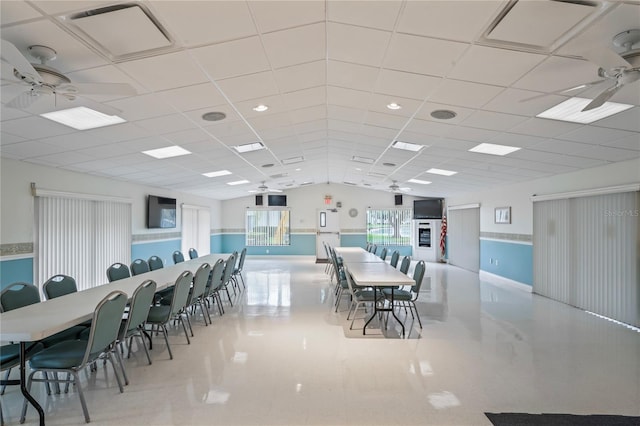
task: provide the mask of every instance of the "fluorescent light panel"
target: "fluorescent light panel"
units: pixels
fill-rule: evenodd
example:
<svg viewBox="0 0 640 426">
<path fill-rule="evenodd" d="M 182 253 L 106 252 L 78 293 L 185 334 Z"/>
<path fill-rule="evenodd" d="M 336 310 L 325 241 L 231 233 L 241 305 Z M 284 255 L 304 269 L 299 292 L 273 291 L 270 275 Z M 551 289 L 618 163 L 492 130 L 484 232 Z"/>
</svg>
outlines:
<svg viewBox="0 0 640 426">
<path fill-rule="evenodd" d="M 256 143 L 251 143 L 247 144 L 239 145 L 233 147 L 236 151 L 240 153 L 244 153 L 263 149 L 266 147 L 260 142 L 254 142 Z"/>
<path fill-rule="evenodd" d="M 288 165 L 289 164 L 293 164 L 305 161 L 303 156 L 296 156 L 298 157 L 293 157 L 285 159 L 282 160 L 282 164 Z"/>
<path fill-rule="evenodd" d="M 352 159 L 352 161 L 358 162 L 366 164 L 373 164 L 375 160 L 370 158 L 358 156 L 353 156 Z"/>
<path fill-rule="evenodd" d="M 484 143 L 482 143 L 468 150 L 471 152 L 473 152 L 486 154 L 503 156 L 521 149 L 520 147 L 515 147 L 503 145 Z"/>
<path fill-rule="evenodd" d="M 40 114 L 43 117 L 78 130 L 84 130 L 102 127 L 126 122 L 126 120 L 116 115 L 108 115 L 86 107 L 82 106 Z"/>
<path fill-rule="evenodd" d="M 219 170 L 219 171 L 204 173 L 203 172 L 203 176 L 210 177 L 216 177 L 228 175 L 232 174 L 230 171 L 226 170 Z"/>
<path fill-rule="evenodd" d="M 446 176 L 451 176 L 456 174 L 459 172 L 446 170 L 442 169 L 432 168 L 426 171 L 428 173 Z"/>
<path fill-rule="evenodd" d="M 179 156 L 191 154 L 191 152 L 181 147 L 176 145 L 177 146 L 171 146 L 163 148 L 156 149 L 144 151 L 142 153 L 153 157 L 158 159 L 162 159 Z"/>
<path fill-rule="evenodd" d="M 584 124 L 588 124 L 626 110 L 633 107 L 633 105 L 623 104 L 611 102 L 606 102 L 600 107 L 587 111 L 582 112 L 582 109 L 588 105 L 593 100 L 584 98 L 573 97 L 537 115 L 537 117 Z"/>
<path fill-rule="evenodd" d="M 395 141 L 392 145 L 393 148 L 405 150 L 415 152 L 420 151 L 424 146 L 422 145 L 405 142 L 399 141 Z"/>
<path fill-rule="evenodd" d="M 410 179 L 406 182 L 413 183 L 427 185 L 427 184 L 431 184 L 433 182 L 423 180 L 415 179 Z"/>
<path fill-rule="evenodd" d="M 228 185 L 232 186 L 244 184 L 250 183 L 250 181 L 246 180 L 239 180 L 237 181 L 227 182 Z"/>
</svg>

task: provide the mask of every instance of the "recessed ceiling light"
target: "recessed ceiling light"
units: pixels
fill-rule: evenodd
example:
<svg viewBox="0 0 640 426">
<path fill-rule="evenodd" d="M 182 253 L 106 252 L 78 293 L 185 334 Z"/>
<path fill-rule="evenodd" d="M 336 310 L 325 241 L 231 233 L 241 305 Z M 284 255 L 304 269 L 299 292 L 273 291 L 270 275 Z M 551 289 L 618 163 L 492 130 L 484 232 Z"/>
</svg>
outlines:
<svg viewBox="0 0 640 426">
<path fill-rule="evenodd" d="M 456 174 L 459 172 L 446 170 L 442 169 L 432 168 L 426 171 L 428 173 L 434 174 L 447 176 L 451 176 Z"/>
<path fill-rule="evenodd" d="M 274 164 L 272 163 L 267 163 L 260 166 L 264 168 L 269 168 L 274 166 Z"/>
<path fill-rule="evenodd" d="M 362 171 L 362 169 L 358 167 L 356 167 L 355 170 L 358 171 Z"/>
<path fill-rule="evenodd" d="M 392 145 L 393 148 L 405 150 L 415 152 L 420 151 L 424 146 L 422 145 L 405 142 L 399 141 L 394 141 Z"/>
<path fill-rule="evenodd" d="M 305 161 L 303 156 L 295 156 L 297 157 L 293 157 L 285 159 L 282 160 L 282 164 L 288 165 L 289 164 L 293 164 Z"/>
<path fill-rule="evenodd" d="M 202 115 L 202 119 L 206 121 L 218 121 L 222 120 L 226 118 L 226 114 L 223 112 L 208 112 Z"/>
<path fill-rule="evenodd" d="M 191 152 L 179 146 L 170 146 L 168 147 L 162 148 L 144 151 L 142 153 L 153 157 L 158 159 L 162 159 L 190 154 Z"/>
<path fill-rule="evenodd" d="M 240 153 L 244 153 L 263 149 L 266 147 L 260 142 L 253 142 L 255 143 L 250 143 L 241 145 L 233 146 L 233 147 L 236 151 Z"/>
<path fill-rule="evenodd" d="M 407 192 L 412 190 L 412 188 L 408 187 L 400 187 L 398 188 L 400 191 L 404 191 Z"/>
<path fill-rule="evenodd" d="M 427 184 L 431 184 L 433 182 L 423 180 L 415 179 L 410 179 L 406 182 L 413 183 L 427 185 Z"/>
<path fill-rule="evenodd" d="M 268 105 L 260 104 L 252 108 L 254 111 L 259 112 L 263 112 L 269 109 Z"/>
<path fill-rule="evenodd" d="M 203 176 L 210 177 L 216 177 L 228 175 L 232 174 L 230 171 L 226 170 L 219 170 L 219 171 L 204 173 L 203 172 Z"/>
<path fill-rule="evenodd" d="M 370 158 L 358 156 L 353 156 L 352 159 L 352 161 L 368 164 L 373 164 L 375 160 Z"/>
<path fill-rule="evenodd" d="M 283 191 L 279 189 L 270 188 L 269 191 L 270 192 L 278 193 L 282 193 Z"/>
<path fill-rule="evenodd" d="M 300 171 L 303 169 L 300 168 L 296 168 L 295 171 Z"/>
<path fill-rule="evenodd" d="M 82 106 L 40 114 L 44 118 L 51 120 L 78 130 L 84 130 L 102 127 L 126 122 L 126 120 L 116 115 L 108 115 L 98 111 Z"/>
<path fill-rule="evenodd" d="M 390 103 L 386 106 L 386 107 L 391 110 L 398 110 L 402 108 L 402 106 L 394 102 Z"/>
<path fill-rule="evenodd" d="M 435 118 L 436 119 L 447 120 L 455 118 L 457 114 L 453 111 L 447 110 L 435 110 L 430 113 L 431 117 Z"/>
<path fill-rule="evenodd" d="M 395 163 L 389 162 L 384 162 L 383 165 L 389 167 L 395 167 L 396 165 Z"/>
<path fill-rule="evenodd" d="M 246 180 L 239 180 L 237 181 L 227 182 L 227 185 L 231 185 L 232 186 L 244 184 L 250 183 L 250 181 Z"/>
<path fill-rule="evenodd" d="M 520 147 L 516 147 L 486 143 L 482 143 L 468 150 L 472 152 L 487 154 L 503 156 L 521 149 Z"/>
<path fill-rule="evenodd" d="M 581 111 L 593 100 L 589 99 L 574 97 L 567 100 L 537 115 L 536 117 L 572 122 L 584 124 L 588 124 L 626 110 L 633 107 L 633 105 L 623 104 L 611 102 L 606 102 L 600 107 L 587 111 Z"/>
</svg>

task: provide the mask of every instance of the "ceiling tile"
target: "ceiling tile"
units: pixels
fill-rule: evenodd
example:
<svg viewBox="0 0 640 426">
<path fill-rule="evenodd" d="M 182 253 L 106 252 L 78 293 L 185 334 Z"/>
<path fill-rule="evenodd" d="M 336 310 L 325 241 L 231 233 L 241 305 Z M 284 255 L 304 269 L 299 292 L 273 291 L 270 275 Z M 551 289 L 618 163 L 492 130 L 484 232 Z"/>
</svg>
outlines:
<svg viewBox="0 0 640 426">
<path fill-rule="evenodd" d="M 176 112 L 175 109 L 165 102 L 163 102 L 161 96 L 154 94 L 148 94 L 135 97 L 123 99 L 107 102 L 106 104 L 123 111 L 120 116 L 130 121 L 138 120 L 172 114 Z"/>
<path fill-rule="evenodd" d="M 339 120 L 350 121 L 360 123 L 364 120 L 366 114 L 365 110 L 356 109 L 352 108 L 344 107 L 336 105 L 327 105 L 327 114 L 329 119 L 334 119 Z"/>
<path fill-rule="evenodd" d="M 488 26 L 491 20 L 507 3 L 506 1 L 412 1 L 406 2 L 398 24 L 397 31 L 458 41 L 471 42 Z"/>
<path fill-rule="evenodd" d="M 509 88 L 505 89 L 485 105 L 484 109 L 492 111 L 529 116 L 534 116 L 564 101 L 567 97 L 558 96 L 550 94 L 544 95 L 538 92 L 527 91 L 519 89 Z"/>
<path fill-rule="evenodd" d="M 349 89 L 340 87 L 328 86 L 327 89 L 327 103 L 331 105 L 336 105 L 344 107 L 349 107 L 357 109 L 366 108 L 371 97 L 371 94 L 363 91 Z"/>
<path fill-rule="evenodd" d="M 193 129 L 194 125 L 191 121 L 180 114 L 169 115 L 160 117 L 137 121 L 135 124 L 147 130 L 152 134 L 157 135 L 162 135 L 166 133 L 172 133 L 189 129 Z"/>
<path fill-rule="evenodd" d="M 493 112 L 481 111 L 476 111 L 463 121 L 463 126 L 473 127 L 491 130 L 505 131 L 527 120 L 527 117 Z"/>
<path fill-rule="evenodd" d="M 574 154 L 578 155 L 583 152 L 587 150 L 592 148 L 592 146 L 587 144 L 575 143 L 577 142 L 562 141 L 553 139 L 549 139 L 535 145 L 530 148 L 531 149 L 539 151 L 556 153 L 565 154 Z"/>
<path fill-rule="evenodd" d="M 392 1 L 334 1 L 328 2 L 328 17 L 330 21 L 340 22 L 364 27 L 377 28 L 392 31 L 401 6 L 401 1 L 397 0 Z"/>
<path fill-rule="evenodd" d="M 281 93 L 285 93 L 317 86 L 324 85 L 327 83 L 326 72 L 326 61 L 317 61 L 278 69 L 273 73 Z"/>
<path fill-rule="evenodd" d="M 376 93 L 391 95 L 414 99 L 424 100 L 431 93 L 435 90 L 442 80 L 441 78 L 427 76 L 411 73 L 382 69 L 379 75 L 375 89 Z"/>
<path fill-rule="evenodd" d="M 509 86 L 515 82 L 532 68 L 544 60 L 546 56 L 542 55 L 481 46 L 475 45 L 468 49 L 460 59 L 456 62 L 454 69 L 447 75 L 448 78 L 481 83 L 503 86 Z"/>
<path fill-rule="evenodd" d="M 604 160 L 614 162 L 629 160 L 640 157 L 640 151 L 598 146 L 594 146 L 587 150 L 584 150 L 576 154 L 577 155 L 600 160 Z"/>
<path fill-rule="evenodd" d="M 280 68 L 307 62 L 317 61 L 326 57 L 325 39 L 325 23 L 318 23 L 281 31 L 265 34 L 261 37 L 270 62 L 272 68 Z"/>
<path fill-rule="evenodd" d="M 328 84 L 345 88 L 359 90 L 368 92 L 373 90 L 380 70 L 377 68 L 361 65 L 337 61 L 329 60 L 328 65 L 327 78 Z"/>
<path fill-rule="evenodd" d="M 39 156 L 56 154 L 64 151 L 64 149 L 38 141 L 25 141 L 23 142 L 15 143 L 7 145 L 2 145 L 2 154 L 3 156 L 7 155 L 15 159 L 24 159 L 37 157 Z"/>
<path fill-rule="evenodd" d="M 211 78 L 216 80 L 270 70 L 270 65 L 263 47 L 260 38 L 256 36 L 198 48 L 193 50 L 193 55 L 196 60 L 204 68 Z"/>
<path fill-rule="evenodd" d="M 0 24 L 3 25 L 37 18 L 42 16 L 41 14 L 26 3 L 13 1 L 4 1 L 0 3 Z"/>
<path fill-rule="evenodd" d="M 185 52 L 177 52 L 128 62 L 120 64 L 123 70 L 147 87 L 155 91 L 159 91 L 201 83 L 208 81 L 207 77 L 192 59 L 191 55 Z"/>
<path fill-rule="evenodd" d="M 626 131 L 612 129 L 593 126 L 584 126 L 577 129 L 557 137 L 559 139 L 583 143 L 609 145 L 614 141 L 622 138 L 632 136 L 634 133 Z M 640 143 L 640 136 L 636 135 L 636 136 Z"/>
<path fill-rule="evenodd" d="M 445 80 L 429 98 L 429 101 L 437 103 L 443 103 L 471 108 L 480 108 L 500 93 L 502 89 L 500 87 L 487 85 L 476 83 L 472 83 L 455 80 Z"/>
<path fill-rule="evenodd" d="M 217 82 L 223 93 L 233 102 L 242 101 L 252 99 L 257 99 L 277 94 L 279 92 L 272 71 L 265 72 L 221 80 Z"/>
<path fill-rule="evenodd" d="M 226 100 L 213 83 L 205 83 L 164 91 L 157 94 L 168 104 L 172 106 L 179 111 L 188 111 L 226 104 Z"/>
<path fill-rule="evenodd" d="M 537 118 L 532 118 L 512 128 L 510 132 L 543 137 L 555 137 L 567 133 L 580 127 L 581 125 L 575 123 L 571 123 L 553 120 Z"/>
<path fill-rule="evenodd" d="M 283 97 L 286 105 L 292 110 L 319 105 L 326 105 L 327 101 L 326 96 L 326 86 L 319 86 L 313 88 L 301 90 L 284 94 Z"/>
<path fill-rule="evenodd" d="M 637 106 L 635 107 L 607 118 L 598 121 L 594 123 L 594 126 L 598 126 L 612 128 L 616 128 L 629 131 L 640 132 L 640 108 Z"/>
<path fill-rule="evenodd" d="M 250 1 L 249 6 L 260 32 L 264 34 L 270 32 L 317 22 L 324 21 L 325 17 L 325 1 L 308 0 L 303 2 L 281 1 Z"/>
<path fill-rule="evenodd" d="M 523 89 L 531 90 L 548 93 L 569 89 L 590 81 L 597 80 L 597 66 L 583 60 L 552 56 L 544 61 L 513 84 L 513 87 Z"/>
<path fill-rule="evenodd" d="M 335 23 L 329 23 L 327 27 L 328 37 L 328 59 L 335 60 L 372 66 L 376 67 L 381 65 L 385 51 L 379 46 L 387 46 L 392 33 L 389 32 L 354 26 Z"/>
<path fill-rule="evenodd" d="M 183 43 L 188 46 L 194 46 L 230 40 L 255 35 L 256 29 L 245 1 L 217 1 L 213 2 L 201 1 L 152 1 L 150 6 L 155 10 L 158 17 L 167 24 L 168 29 Z"/>
<path fill-rule="evenodd" d="M 36 116 L 29 117 L 6 121 L 2 123 L 2 131 L 11 134 L 28 139 L 37 139 L 59 135 L 73 133 L 75 129 L 54 122 L 50 120 Z"/>
<path fill-rule="evenodd" d="M 386 56 L 384 60 L 384 68 L 442 77 L 446 75 L 453 67 L 456 62 L 468 47 L 468 45 L 461 43 L 396 33 L 393 36 Z"/>
</svg>

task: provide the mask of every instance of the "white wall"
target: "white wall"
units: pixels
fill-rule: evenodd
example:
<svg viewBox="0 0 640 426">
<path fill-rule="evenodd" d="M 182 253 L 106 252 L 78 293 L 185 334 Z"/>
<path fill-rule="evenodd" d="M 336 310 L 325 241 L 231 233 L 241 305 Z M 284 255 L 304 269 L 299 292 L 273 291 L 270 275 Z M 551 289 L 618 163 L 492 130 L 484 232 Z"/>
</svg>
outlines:
<svg viewBox="0 0 640 426">
<path fill-rule="evenodd" d="M 184 203 L 210 207 L 211 211 L 211 229 L 221 229 L 221 201 L 204 198 L 169 190 L 133 184 L 121 181 L 84 174 L 3 158 L 0 161 L 0 244 L 33 242 L 34 204 L 31 192 L 31 183 L 34 182 L 38 188 L 68 192 L 114 196 L 129 198 L 133 201 L 132 208 L 133 221 L 132 234 L 144 234 L 168 232 L 176 232 L 180 230 L 180 216 L 178 216 L 178 228 L 169 230 L 146 229 L 146 196 L 150 194 L 176 198 L 179 204 Z"/>
<path fill-rule="evenodd" d="M 316 229 L 316 209 L 336 208 L 336 202 L 341 202 L 343 206 L 339 209 L 340 219 L 340 225 L 343 230 L 356 229 L 362 230 L 366 229 L 366 211 L 367 207 L 378 208 L 385 208 L 394 207 L 394 194 L 390 192 L 370 189 L 340 184 L 317 184 L 285 191 L 283 194 L 287 195 L 287 202 L 292 211 L 291 220 L 291 226 L 293 230 L 308 229 Z M 244 229 L 245 212 L 248 207 L 255 207 L 255 193 L 249 196 L 231 200 L 222 201 L 222 207 L 224 214 L 222 225 L 222 229 Z M 403 194 L 403 203 L 404 207 L 412 207 L 415 197 Z M 354 219 L 347 214 L 352 207 L 358 209 L 358 214 Z M 332 201 L 330 205 L 323 204 L 325 195 L 332 195 Z"/>
<path fill-rule="evenodd" d="M 533 207 L 530 198 L 534 194 L 539 195 L 599 188 L 640 182 L 640 159 L 632 160 L 555 176 L 512 185 L 504 186 L 485 191 L 447 198 L 448 206 L 476 203 L 480 203 L 480 232 L 490 232 L 520 234 L 532 234 L 533 220 Z M 512 206 L 512 221 L 511 225 L 501 224 L 494 224 L 494 207 Z"/>
</svg>

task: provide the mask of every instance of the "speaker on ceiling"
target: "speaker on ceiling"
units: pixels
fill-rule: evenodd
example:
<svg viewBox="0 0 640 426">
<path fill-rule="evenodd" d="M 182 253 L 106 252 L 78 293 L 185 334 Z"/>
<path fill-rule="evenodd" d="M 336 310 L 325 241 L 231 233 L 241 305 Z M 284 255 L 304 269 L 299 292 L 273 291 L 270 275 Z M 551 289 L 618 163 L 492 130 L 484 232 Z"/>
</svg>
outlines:
<svg viewBox="0 0 640 426">
<path fill-rule="evenodd" d="M 255 198 L 255 205 L 258 206 L 262 206 L 263 204 L 263 195 L 256 195 Z"/>
<path fill-rule="evenodd" d="M 403 205 L 403 198 L 402 194 L 395 194 L 394 199 L 395 197 L 395 204 L 396 206 L 401 205 Z"/>
</svg>

